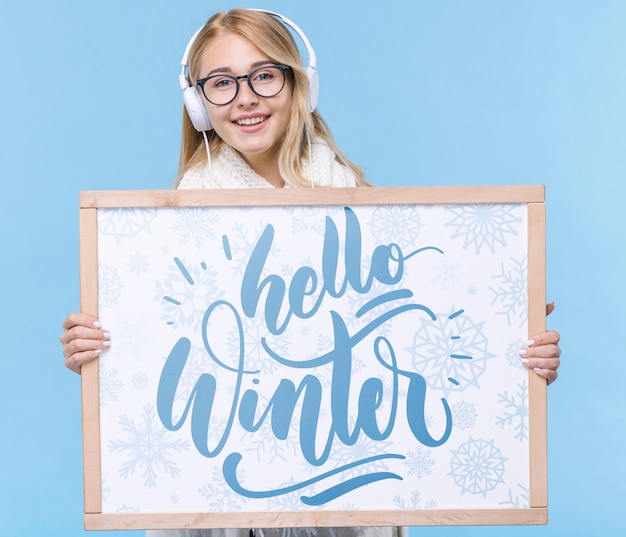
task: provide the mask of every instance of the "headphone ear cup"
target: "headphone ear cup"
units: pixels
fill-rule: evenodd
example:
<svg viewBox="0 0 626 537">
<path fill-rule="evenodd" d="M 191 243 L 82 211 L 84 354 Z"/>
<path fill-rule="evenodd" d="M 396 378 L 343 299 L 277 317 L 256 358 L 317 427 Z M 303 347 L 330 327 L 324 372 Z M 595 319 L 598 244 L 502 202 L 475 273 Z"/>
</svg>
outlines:
<svg viewBox="0 0 626 537">
<path fill-rule="evenodd" d="M 197 131 L 202 132 L 212 130 L 212 127 L 209 116 L 200 94 L 196 86 L 191 86 L 183 89 L 183 98 L 185 107 L 188 115 L 193 125 Z"/>
<path fill-rule="evenodd" d="M 313 112 L 316 108 L 319 95 L 319 77 L 317 72 L 315 68 L 309 66 L 306 69 L 306 73 L 309 80 L 309 106 L 310 112 Z"/>
</svg>

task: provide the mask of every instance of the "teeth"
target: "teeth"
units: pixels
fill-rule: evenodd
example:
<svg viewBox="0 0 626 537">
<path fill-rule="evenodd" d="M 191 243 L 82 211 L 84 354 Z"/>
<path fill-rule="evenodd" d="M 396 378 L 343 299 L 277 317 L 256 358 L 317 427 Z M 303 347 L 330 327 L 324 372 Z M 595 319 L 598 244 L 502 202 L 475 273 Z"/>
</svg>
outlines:
<svg viewBox="0 0 626 537">
<path fill-rule="evenodd" d="M 255 125 L 261 123 L 267 119 L 264 115 L 263 117 L 247 118 L 246 119 L 236 120 L 235 123 L 242 126 L 246 126 Z"/>
</svg>

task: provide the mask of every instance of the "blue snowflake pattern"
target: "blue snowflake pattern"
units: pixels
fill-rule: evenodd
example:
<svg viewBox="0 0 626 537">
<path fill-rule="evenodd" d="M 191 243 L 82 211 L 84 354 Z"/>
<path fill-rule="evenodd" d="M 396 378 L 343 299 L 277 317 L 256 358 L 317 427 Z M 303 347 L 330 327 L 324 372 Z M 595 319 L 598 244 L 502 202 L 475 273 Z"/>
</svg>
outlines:
<svg viewBox="0 0 626 537">
<path fill-rule="evenodd" d="M 507 349 L 506 354 L 507 363 L 512 367 L 518 369 L 522 369 L 524 366 L 521 361 L 519 350 L 526 347 L 527 343 L 526 341 L 518 340 L 509 344 Z"/>
<path fill-rule="evenodd" d="M 234 225 L 227 236 L 227 240 L 230 250 L 232 258 L 231 268 L 235 274 L 243 274 L 247 267 L 253 251 L 256 246 L 265 226 L 260 225 L 253 231 L 247 222 L 239 222 Z M 281 250 L 280 245 L 274 242 L 270 252 L 270 256 L 275 257 L 281 254 Z"/>
<path fill-rule="evenodd" d="M 162 282 L 157 282 L 154 299 L 160 303 L 164 313 L 161 318 L 171 323 L 193 328 L 195 332 L 200 329 L 202 318 L 207 306 L 221 297 L 225 293 L 220 287 L 216 278 L 217 272 L 211 269 L 204 263 L 190 267 L 183 262 L 175 258 L 175 264 L 168 267 L 170 271 Z"/>
<path fill-rule="evenodd" d="M 454 427 L 463 430 L 465 430 L 475 425 L 477 417 L 477 413 L 474 405 L 465 401 L 461 401 L 451 406 L 452 420 Z"/>
<path fill-rule="evenodd" d="M 123 504 L 120 508 L 116 509 L 115 512 L 117 514 L 135 514 L 140 513 L 140 509 L 130 506 L 125 505 L 127 504 Z"/>
<path fill-rule="evenodd" d="M 476 296 L 478 291 L 477 287 L 474 285 L 469 285 L 467 289 L 467 294 L 470 296 Z"/>
<path fill-rule="evenodd" d="M 192 244 L 199 249 L 203 247 L 207 238 L 215 238 L 216 236 L 214 229 L 220 218 L 216 211 L 208 210 L 206 208 L 194 207 L 174 208 L 176 219 L 175 223 L 171 227 L 172 231 L 178 232 L 180 236 L 179 244 L 183 245 Z"/>
<path fill-rule="evenodd" d="M 122 287 L 119 275 L 115 269 L 105 265 L 99 265 L 98 274 L 98 306 L 102 309 L 117 303 L 119 298 Z"/>
<path fill-rule="evenodd" d="M 133 375 L 132 380 L 133 387 L 141 390 L 147 388 L 149 383 L 148 376 L 143 372 L 138 372 Z"/>
<path fill-rule="evenodd" d="M 119 208 L 115 209 L 100 209 L 98 212 L 98 230 L 100 234 L 114 236 L 117 244 L 120 244 L 125 237 L 134 237 L 142 233 L 151 233 L 151 224 L 157 216 L 157 209 L 151 208 Z"/>
<path fill-rule="evenodd" d="M 191 345 L 190 351 L 178 383 L 175 398 L 185 404 L 187 403 L 191 395 L 192 390 L 196 385 L 199 378 L 202 374 L 207 373 L 217 378 L 218 370 L 217 364 L 210 359 L 204 348 L 195 345 Z"/>
<path fill-rule="evenodd" d="M 482 494 L 484 498 L 490 490 L 494 490 L 499 484 L 504 482 L 502 478 L 505 471 L 505 463 L 507 459 L 502 456 L 501 452 L 494 444 L 494 440 L 489 441 L 482 439 L 475 440 L 470 436 L 468 442 L 460 445 L 458 450 L 452 450 L 451 469 L 450 473 L 456 484 L 461 490 L 461 494 L 468 493 L 475 495 Z"/>
<path fill-rule="evenodd" d="M 437 507 L 437 503 L 436 500 L 432 499 L 422 503 L 421 494 L 418 490 L 414 490 L 411 495 L 408 501 L 404 498 L 398 495 L 393 498 L 393 502 L 398 508 L 403 509 L 432 509 Z"/>
<path fill-rule="evenodd" d="M 296 428 L 299 421 L 292 420 L 287 438 L 283 439 L 277 438 L 272 429 L 272 423 L 271 419 L 266 419 L 261 426 L 258 433 L 250 436 L 246 443 L 250 447 L 246 447 L 246 451 L 256 454 L 257 461 L 263 461 L 270 464 L 278 460 L 286 461 L 290 453 L 295 453 L 300 445 L 299 438 L 299 434 Z M 257 408 L 257 415 L 259 415 L 269 406 L 269 398 L 259 392 L 259 402 Z M 299 423 L 300 427 L 306 426 Z"/>
<path fill-rule="evenodd" d="M 148 273 L 148 269 L 151 264 L 148 260 L 148 255 L 139 251 L 134 254 L 129 255 L 128 260 L 126 264 L 130 273 L 136 276 L 142 276 Z"/>
<path fill-rule="evenodd" d="M 421 325 L 414 333 L 411 347 L 404 349 L 410 353 L 414 370 L 422 375 L 433 389 L 442 390 L 446 396 L 452 391 L 462 391 L 470 386 L 479 387 L 479 377 L 485 372 L 488 360 L 495 355 L 488 352 L 488 340 L 483 331 L 484 322 L 475 322 L 466 315 L 457 312 L 449 314 L 438 314 L 435 321 L 422 318 Z"/>
<path fill-rule="evenodd" d="M 154 408 L 151 404 L 146 404 L 143 408 L 141 423 L 135 423 L 135 420 L 125 415 L 119 417 L 118 422 L 127 435 L 126 439 L 108 441 L 108 451 L 128 454 L 128 459 L 119 470 L 121 477 L 127 478 L 139 468 L 143 469 L 144 486 L 151 488 L 155 486 L 159 471 L 176 478 L 181 472 L 175 462 L 169 458 L 172 452 L 180 452 L 189 450 L 189 442 L 177 439 L 171 439 L 171 433 L 161 426 Z"/>
<path fill-rule="evenodd" d="M 458 262 L 452 263 L 448 258 L 444 257 L 438 262 L 432 264 L 433 275 L 431 279 L 431 283 L 439 284 L 444 289 L 448 289 L 451 284 L 460 280 L 458 273 L 460 268 L 460 263 Z"/>
<path fill-rule="evenodd" d="M 499 503 L 499 505 L 508 506 L 515 508 L 522 508 L 530 506 L 530 500 L 529 489 L 521 484 L 516 484 L 519 490 L 516 496 L 510 488 L 508 494 L 508 500 Z"/>
<path fill-rule="evenodd" d="M 473 247 L 477 256 L 484 247 L 489 249 L 491 253 L 495 253 L 498 246 L 507 247 L 507 235 L 518 235 L 517 227 L 523 220 L 514 214 L 518 210 L 518 205 L 474 204 L 446 207 L 446 210 L 454 214 L 454 218 L 444 225 L 456 229 L 451 236 L 453 240 L 459 238 L 463 238 L 463 249 Z"/>
<path fill-rule="evenodd" d="M 270 334 L 266 326 L 263 314 L 258 314 L 253 318 L 244 317 L 243 321 L 244 325 L 245 339 L 245 355 L 246 361 L 245 365 L 248 370 L 258 370 L 262 374 L 271 374 L 277 369 L 278 365 L 274 360 L 269 358 L 263 346 L 263 339 L 266 338 L 266 343 L 271 350 L 280 356 L 289 356 L 290 344 L 290 339 L 286 333 L 275 335 Z M 240 342 L 239 334 L 234 328 L 227 332 L 226 341 L 229 348 L 234 355 L 238 355 L 241 343 Z M 298 357 L 291 356 L 292 360 Z"/>
<path fill-rule="evenodd" d="M 107 368 L 102 360 L 99 363 L 99 380 L 100 402 L 100 406 L 103 407 L 109 402 L 119 400 L 119 391 L 124 387 L 124 383 L 119 379 L 118 370 L 115 368 Z"/>
<path fill-rule="evenodd" d="M 377 206 L 372 214 L 371 227 L 372 234 L 379 242 L 382 238 L 387 243 L 393 242 L 397 244 L 401 247 L 406 247 L 413 244 L 420 233 L 420 229 L 423 225 L 420 221 L 420 216 L 417 208 L 410 206 Z"/>
<path fill-rule="evenodd" d="M 198 489 L 200 495 L 210 501 L 207 503 L 209 510 L 218 512 L 227 511 L 237 511 L 242 509 L 242 504 L 247 503 L 248 499 L 244 496 L 234 493 L 226 483 L 219 469 L 213 469 L 211 481 Z M 237 472 L 240 483 L 245 482 L 245 471 L 241 469 Z"/>
<path fill-rule="evenodd" d="M 527 310 L 527 299 L 528 295 L 527 284 L 527 262 L 526 258 L 520 261 L 511 258 L 512 264 L 512 268 L 505 268 L 504 263 L 501 264 L 501 273 L 491 277 L 498 280 L 499 285 L 495 288 L 489 287 L 490 291 L 495 294 L 491 304 L 492 306 L 497 302 L 501 310 L 497 314 L 506 316 L 508 324 L 512 325 L 512 318 L 516 317 L 520 319 L 519 327 L 523 326 L 526 318 Z"/>
<path fill-rule="evenodd" d="M 308 230 L 312 231 L 318 234 L 323 234 L 326 226 L 326 217 L 328 216 L 337 218 L 344 209 L 339 206 L 321 206 L 299 207 L 296 213 L 296 207 L 292 206 L 287 206 L 282 209 L 292 216 L 290 226 L 293 236 Z"/>
<path fill-rule="evenodd" d="M 516 437 L 520 442 L 524 442 L 528 437 L 528 420 L 529 416 L 528 401 L 528 387 L 525 379 L 518 386 L 518 392 L 514 395 L 509 395 L 507 391 L 498 394 L 498 403 L 502 403 L 505 409 L 504 414 L 496 418 L 496 425 L 502 429 L 506 426 L 510 426 L 515 424 Z"/>
<path fill-rule="evenodd" d="M 106 502 L 107 500 L 107 494 L 111 492 L 111 488 L 107 485 L 107 481 L 108 480 L 104 479 L 101 482 L 101 496 L 102 502 Z"/>
<path fill-rule="evenodd" d="M 409 474 L 417 477 L 417 479 L 421 479 L 426 475 L 432 475 L 432 467 L 436 464 L 435 460 L 431 457 L 431 451 L 422 449 L 420 446 L 416 450 L 408 452 L 404 463 L 408 468 Z"/>
</svg>

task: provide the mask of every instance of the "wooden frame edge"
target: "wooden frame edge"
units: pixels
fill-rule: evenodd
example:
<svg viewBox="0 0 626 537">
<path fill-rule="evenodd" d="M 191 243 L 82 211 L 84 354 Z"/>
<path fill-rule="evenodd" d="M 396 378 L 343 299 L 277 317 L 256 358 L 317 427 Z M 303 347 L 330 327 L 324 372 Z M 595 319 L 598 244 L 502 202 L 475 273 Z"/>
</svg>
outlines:
<svg viewBox="0 0 626 537">
<path fill-rule="evenodd" d="M 81 372 L 82 412 L 83 440 L 84 494 L 85 513 L 101 513 L 100 433 L 98 359 L 83 364 Z M 98 269 L 97 246 L 97 208 L 80 209 L 80 310 L 97 318 L 98 308 Z"/>
<path fill-rule="evenodd" d="M 529 424 L 530 452 L 529 456 L 530 468 L 530 506 L 538 508 L 547 508 L 548 503 L 547 432 L 547 405 L 546 380 L 536 375 L 533 371 L 529 371 Z M 546 209 L 544 203 L 533 203 L 528 206 L 529 247 L 528 262 L 528 273 L 529 335 L 537 334 L 546 330 L 546 219 Z"/>
<path fill-rule="evenodd" d="M 132 191 L 84 191 L 80 193 L 80 204 L 82 208 L 92 207 L 123 207 L 234 206 L 318 205 L 353 204 L 374 204 L 397 203 L 398 198 L 407 204 L 442 204 L 441 199 L 445 199 L 446 204 L 467 203 L 521 203 L 544 202 L 544 188 L 541 184 L 528 186 L 456 186 L 428 187 L 384 187 L 340 188 L 230 189 L 208 190 L 154 190 Z"/>
<path fill-rule="evenodd" d="M 374 511 L 368 512 L 368 520 L 371 526 L 462 526 L 485 525 L 547 525 L 548 517 L 547 508 L 508 509 L 465 510 L 437 509 L 396 512 Z M 92 530 L 120 529 L 129 530 L 142 529 L 197 528 L 209 529 L 234 527 L 229 513 L 205 513 L 159 514 L 146 513 L 117 515 L 85 515 L 85 529 Z M 297 512 L 249 513 L 249 527 L 283 527 L 287 521 L 289 527 L 346 527 L 355 525 L 349 512 Z M 242 521 L 239 513 L 237 520 Z"/>
</svg>

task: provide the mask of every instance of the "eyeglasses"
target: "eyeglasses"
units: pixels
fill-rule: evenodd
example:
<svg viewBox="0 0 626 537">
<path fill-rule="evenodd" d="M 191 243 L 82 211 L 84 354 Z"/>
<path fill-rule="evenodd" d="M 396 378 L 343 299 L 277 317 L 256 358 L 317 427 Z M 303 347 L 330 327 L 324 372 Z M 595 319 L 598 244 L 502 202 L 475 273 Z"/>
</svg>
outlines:
<svg viewBox="0 0 626 537">
<path fill-rule="evenodd" d="M 238 94 L 240 87 L 239 81 L 243 79 L 247 79 L 248 86 L 258 96 L 267 98 L 275 96 L 281 92 L 284 87 L 286 78 L 286 72 L 291 68 L 286 65 L 267 65 L 255 69 L 246 75 L 237 76 L 226 74 L 216 74 L 199 80 L 195 83 L 201 88 L 206 99 L 211 103 L 219 106 L 229 104 L 235 99 Z"/>
</svg>

